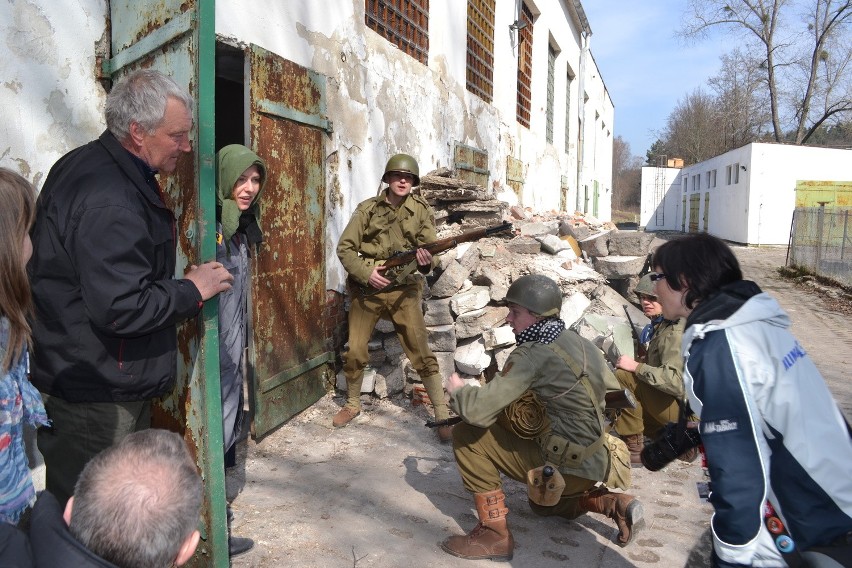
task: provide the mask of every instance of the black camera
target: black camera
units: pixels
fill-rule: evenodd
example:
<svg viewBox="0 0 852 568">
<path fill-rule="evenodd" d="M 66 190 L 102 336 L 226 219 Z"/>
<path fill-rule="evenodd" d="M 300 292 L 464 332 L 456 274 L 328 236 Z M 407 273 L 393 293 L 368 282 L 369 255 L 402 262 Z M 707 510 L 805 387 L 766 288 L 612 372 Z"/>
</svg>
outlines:
<svg viewBox="0 0 852 568">
<path fill-rule="evenodd" d="M 661 435 L 651 443 L 645 446 L 641 452 L 641 460 L 644 467 L 651 471 L 658 471 L 680 456 L 701 444 L 700 434 L 698 428 L 693 426 L 688 426 L 686 421 L 682 421 L 669 423 L 665 426 Z"/>
</svg>

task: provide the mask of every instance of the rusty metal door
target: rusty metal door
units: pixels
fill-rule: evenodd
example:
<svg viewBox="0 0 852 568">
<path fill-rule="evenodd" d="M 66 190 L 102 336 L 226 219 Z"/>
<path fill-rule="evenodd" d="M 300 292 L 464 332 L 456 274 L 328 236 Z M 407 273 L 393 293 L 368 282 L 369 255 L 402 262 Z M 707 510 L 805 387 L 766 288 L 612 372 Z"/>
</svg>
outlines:
<svg viewBox="0 0 852 568">
<path fill-rule="evenodd" d="M 188 89 L 196 101 L 194 130 L 191 134 L 193 152 L 181 158 L 176 171 L 168 176 L 161 176 L 167 204 L 176 215 L 177 254 L 176 275 L 181 277 L 191 265 L 215 259 L 215 195 L 213 107 L 215 83 L 213 62 L 215 58 L 214 3 L 195 0 L 110 0 L 109 24 L 111 57 L 101 62 L 103 78 L 114 82 L 132 70 L 142 67 L 160 70 Z M 228 566 L 222 427 L 218 357 L 218 310 L 216 301 L 208 301 L 198 316 L 178 326 L 177 380 L 173 392 L 153 406 L 153 427 L 170 429 L 183 435 L 194 454 L 203 479 L 202 539 L 194 557 L 186 566 Z"/>
<path fill-rule="evenodd" d="M 264 242 L 253 263 L 251 298 L 253 322 L 249 348 L 249 380 L 254 407 L 252 430 L 254 437 L 260 437 L 312 404 L 325 394 L 331 372 L 328 363 L 333 360 L 333 353 L 327 350 L 323 314 L 325 303 L 325 217 L 324 142 L 331 127 L 326 117 L 325 100 L 325 77 L 256 46 L 250 46 L 250 97 L 251 101 L 250 140 L 255 151 L 266 160 L 269 179 L 260 205 Z"/>
<path fill-rule="evenodd" d="M 689 232 L 691 233 L 698 232 L 699 228 L 699 218 L 700 198 L 700 194 L 692 194 L 689 200 L 690 204 L 689 215 Z"/>
</svg>

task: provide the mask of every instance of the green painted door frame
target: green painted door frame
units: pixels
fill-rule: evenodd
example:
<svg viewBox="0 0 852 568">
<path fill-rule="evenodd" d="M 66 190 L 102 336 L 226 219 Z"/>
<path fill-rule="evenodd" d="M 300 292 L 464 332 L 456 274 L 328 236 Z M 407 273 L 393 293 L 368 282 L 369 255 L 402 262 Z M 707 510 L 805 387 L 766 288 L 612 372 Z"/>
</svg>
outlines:
<svg viewBox="0 0 852 568">
<path fill-rule="evenodd" d="M 215 0 L 110 0 L 109 5 L 112 55 L 100 65 L 103 78 L 115 81 L 136 68 L 149 67 L 163 71 L 188 88 L 196 103 L 192 158 L 183 159 L 164 185 L 167 201 L 177 217 L 178 256 L 176 274 L 181 276 L 190 265 L 215 260 Z M 218 303 L 213 299 L 205 303 L 199 316 L 181 325 L 178 331 L 178 376 L 176 386 L 170 396 L 156 402 L 153 414 L 154 427 L 170 429 L 182 434 L 193 452 L 203 481 L 204 498 L 200 526 L 202 541 L 187 567 L 229 567 L 227 531 L 223 441 L 218 349 Z"/>
</svg>

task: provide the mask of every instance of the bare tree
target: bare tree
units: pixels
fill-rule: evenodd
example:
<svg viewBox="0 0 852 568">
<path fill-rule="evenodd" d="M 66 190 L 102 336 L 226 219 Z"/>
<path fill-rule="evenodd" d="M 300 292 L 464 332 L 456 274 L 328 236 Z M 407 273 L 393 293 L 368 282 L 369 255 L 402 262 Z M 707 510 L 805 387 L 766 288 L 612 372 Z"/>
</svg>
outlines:
<svg viewBox="0 0 852 568">
<path fill-rule="evenodd" d="M 714 97 L 704 92 L 700 87 L 681 99 L 669 116 L 663 136 L 667 150 L 671 156 L 682 157 L 688 164 L 700 162 L 723 152 L 722 133 L 719 127 L 722 120 L 717 103 Z"/>
<path fill-rule="evenodd" d="M 769 126 L 771 118 L 768 109 L 768 92 L 757 60 L 749 56 L 737 47 L 728 54 L 720 56 L 722 65 L 718 74 L 708 80 L 708 84 L 714 92 L 720 120 L 719 135 L 722 153 L 762 138 Z"/>
<path fill-rule="evenodd" d="M 616 210 L 624 211 L 629 210 L 638 212 L 641 201 L 641 176 L 642 158 L 632 154 L 629 143 L 620 136 L 616 136 L 613 141 L 613 205 Z"/>
<path fill-rule="evenodd" d="M 795 144 L 803 144 L 822 123 L 835 115 L 849 112 L 852 108 L 849 85 L 852 80 L 852 70 L 847 39 L 852 13 L 852 0 L 724 0 L 689 0 L 689 11 L 684 24 L 684 37 L 699 38 L 714 28 L 721 27 L 744 39 L 752 57 L 759 57 L 769 95 L 770 115 L 774 138 L 779 142 L 784 140 L 781 103 L 786 102 L 785 93 L 791 98 L 789 114 L 794 125 Z M 807 6 L 803 28 L 795 28 L 802 21 L 801 14 L 793 13 L 801 6 Z M 814 109 L 814 97 L 820 99 L 820 109 Z"/>
</svg>

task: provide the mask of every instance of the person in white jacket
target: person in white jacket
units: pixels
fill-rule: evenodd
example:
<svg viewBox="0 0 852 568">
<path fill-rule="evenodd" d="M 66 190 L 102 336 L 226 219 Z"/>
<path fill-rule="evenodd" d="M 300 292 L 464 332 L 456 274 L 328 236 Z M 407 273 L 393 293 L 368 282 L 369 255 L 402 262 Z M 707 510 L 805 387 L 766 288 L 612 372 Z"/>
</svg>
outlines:
<svg viewBox="0 0 852 568">
<path fill-rule="evenodd" d="M 852 566 L 852 441 L 848 424 L 814 364 L 789 330 L 790 319 L 777 302 L 753 282 L 744 280 L 735 255 L 724 242 L 705 233 L 666 242 L 654 252 L 655 289 L 666 319 L 687 318 L 683 342 L 685 390 L 692 410 L 700 419 L 700 434 L 711 481 L 710 501 L 715 511 L 711 522 L 714 567 L 751 566 L 767 567 L 802 566 Z"/>
</svg>

